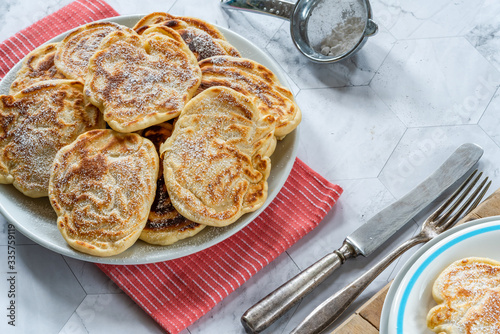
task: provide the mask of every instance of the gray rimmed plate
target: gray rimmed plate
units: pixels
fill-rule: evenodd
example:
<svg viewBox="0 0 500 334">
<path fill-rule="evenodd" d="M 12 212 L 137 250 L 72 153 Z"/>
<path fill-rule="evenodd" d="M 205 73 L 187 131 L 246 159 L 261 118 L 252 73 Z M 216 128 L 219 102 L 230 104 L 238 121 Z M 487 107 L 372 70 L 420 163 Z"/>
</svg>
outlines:
<svg viewBox="0 0 500 334">
<path fill-rule="evenodd" d="M 158 262 L 182 257 L 205 249 L 231 236 L 248 224 L 265 209 L 278 193 L 285 182 L 294 164 L 298 143 L 298 132 L 295 130 L 278 143 L 275 152 L 271 157 L 272 169 L 268 181 L 269 191 L 267 200 L 259 210 L 246 214 L 233 224 L 222 228 L 208 227 L 193 237 L 178 242 L 169 246 L 154 246 L 139 240 L 129 249 L 118 255 L 104 258 L 87 255 L 74 250 L 68 246 L 58 230 L 56 223 L 57 217 L 49 202 L 48 198 L 33 199 L 25 196 L 10 185 L 0 185 L 0 212 L 23 234 L 37 243 L 60 254 L 82 260 L 99 263 L 112 264 L 140 264 Z M 272 59 L 256 46 L 241 36 L 225 28 L 216 26 L 231 44 L 238 49 L 243 57 L 251 59 L 265 66 L 275 73 L 282 84 L 288 88 L 287 80 L 279 66 Z M 105 19 L 100 21 L 109 21 L 131 27 L 145 15 L 129 15 Z M 8 94 L 9 88 L 20 66 L 18 62 L 0 83 L 0 94 Z M 52 39 L 46 43 L 62 41 L 67 32 Z"/>
</svg>

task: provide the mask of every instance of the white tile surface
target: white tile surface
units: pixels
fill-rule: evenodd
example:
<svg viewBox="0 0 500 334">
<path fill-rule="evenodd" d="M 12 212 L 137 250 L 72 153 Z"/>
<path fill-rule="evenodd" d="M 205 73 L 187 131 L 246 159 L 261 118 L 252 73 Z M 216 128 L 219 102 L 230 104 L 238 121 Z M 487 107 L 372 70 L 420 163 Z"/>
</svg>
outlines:
<svg viewBox="0 0 500 334">
<path fill-rule="evenodd" d="M 303 112 L 303 118 L 300 131 L 302 135 L 300 140 L 299 157 L 307 161 L 309 165 L 329 180 L 338 179 L 347 179 L 369 177 L 376 177 L 379 173 L 406 129 L 398 118 L 368 86 L 333 89 L 318 89 L 302 90 L 297 96 L 297 101 Z M 331 143 L 331 145 L 318 145 L 319 142 Z M 324 163 L 327 158 L 329 163 Z"/>
<path fill-rule="evenodd" d="M 61 334 L 80 333 L 107 333 L 111 334 L 128 333 L 163 333 L 162 329 L 141 309 L 125 294 L 106 294 L 92 295 L 88 294 L 65 325 L 60 332 Z"/>
<path fill-rule="evenodd" d="M 16 245 L 15 268 L 7 267 L 7 246 L 0 246 L 1 255 L 0 262 L 3 276 L 0 282 L 2 309 L 5 309 L 8 302 L 15 300 L 16 310 L 16 327 L 8 325 L 5 315 L 0 323 L 0 333 L 57 333 L 64 325 L 85 297 L 85 292 L 64 261 L 62 256 L 37 245 Z M 7 292 L 11 290 L 7 281 L 11 276 L 15 276 L 15 297 L 10 299 Z M 12 270 L 16 274 L 11 274 Z"/>
<path fill-rule="evenodd" d="M 474 27 L 476 17 L 481 11 L 484 5 L 485 0 L 460 0 L 454 1 L 442 0 L 430 1 L 394 0 L 373 0 L 372 4 L 375 19 L 382 24 L 387 27 L 394 36 L 399 39 L 418 38 L 426 38 L 460 36 L 467 32 Z"/>
<path fill-rule="evenodd" d="M 406 193 L 434 170 L 456 147 L 465 142 L 475 142 L 486 150 L 479 164 L 493 179 L 492 191 L 500 187 L 500 95 L 497 91 L 500 83 L 500 5 L 497 0 L 372 0 L 372 9 L 380 30 L 356 56 L 336 64 L 320 65 L 309 62 L 295 49 L 288 32 L 289 22 L 262 15 L 221 10 L 218 0 L 176 0 L 154 1 L 108 0 L 120 14 L 135 14 L 169 10 L 172 14 L 196 16 L 239 33 L 271 55 L 286 73 L 303 115 L 299 152 L 300 158 L 330 181 L 340 184 L 346 190 L 337 204 L 318 227 L 182 333 L 244 333 L 238 319 L 247 308 L 299 271 L 327 253 L 339 247 L 346 236 L 380 209 Z M 4 316 L 0 322 L 0 333 L 69 333 L 136 332 L 161 333 L 159 326 L 92 264 L 66 258 L 38 246 L 17 232 L 16 239 L 18 327 L 8 327 Z M 323 284 L 264 333 L 288 333 L 319 303 L 356 277 L 404 240 L 415 234 L 426 215 L 438 203 L 434 203 L 368 258 L 360 257 L 350 260 Z M 0 2 L 0 41 L 46 15 L 68 4 L 70 0 L 5 0 Z M 342 318 L 347 318 L 353 311 L 393 277 L 416 249 L 407 253 L 374 281 Z M 8 227 L 5 219 L 0 217 L 0 271 L 7 276 Z M 0 282 L 0 307 L 9 302 L 7 280 L 2 278 Z"/>
<path fill-rule="evenodd" d="M 422 39 L 398 41 L 375 76 L 370 85 L 387 105 L 408 127 L 471 124 L 477 123 L 500 83 L 500 73 L 462 37 Z M 463 60 L 467 62 L 466 67 Z"/>
<path fill-rule="evenodd" d="M 120 288 L 94 264 L 67 257 L 63 258 L 87 294 L 106 294 L 121 293 Z"/>
</svg>

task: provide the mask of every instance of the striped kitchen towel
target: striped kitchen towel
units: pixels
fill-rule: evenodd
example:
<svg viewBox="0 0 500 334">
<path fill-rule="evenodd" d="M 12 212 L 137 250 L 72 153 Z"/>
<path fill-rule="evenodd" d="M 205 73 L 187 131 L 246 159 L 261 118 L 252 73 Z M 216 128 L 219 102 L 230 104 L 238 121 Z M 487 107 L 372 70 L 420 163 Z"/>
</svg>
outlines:
<svg viewBox="0 0 500 334">
<path fill-rule="evenodd" d="M 28 53 L 48 40 L 80 25 L 109 17 L 118 16 L 119 14 L 105 2 L 98 0 L 78 0 L 62 8 L 58 11 L 38 21 L 27 28 L 22 30 L 0 44 L 0 79 L 4 77 L 11 68 L 22 59 Z"/>
<path fill-rule="evenodd" d="M 319 224 L 337 200 L 342 191 L 340 187 L 330 183 L 303 163 L 300 159 L 296 159 L 290 175 L 279 193 L 266 209 L 252 222 L 233 236 L 207 249 L 182 258 L 154 264 L 122 266 L 118 265 L 98 265 L 108 276 L 130 296 L 170 334 L 178 333 L 198 319 L 245 282 Z"/>
<path fill-rule="evenodd" d="M 207 249 L 186 257 L 159 263 L 140 265 L 98 265 L 104 272 L 169 333 L 178 333 L 201 317 L 228 295 L 318 225 L 335 203 L 343 191 L 340 187 L 330 183 L 297 158 L 287 180 L 280 192 L 268 207 L 252 222 L 233 236 Z M 27 28 L 0 44 L 0 79 L 26 54 L 47 40 L 79 25 L 119 14 L 102 0 L 78 0 Z"/>
</svg>

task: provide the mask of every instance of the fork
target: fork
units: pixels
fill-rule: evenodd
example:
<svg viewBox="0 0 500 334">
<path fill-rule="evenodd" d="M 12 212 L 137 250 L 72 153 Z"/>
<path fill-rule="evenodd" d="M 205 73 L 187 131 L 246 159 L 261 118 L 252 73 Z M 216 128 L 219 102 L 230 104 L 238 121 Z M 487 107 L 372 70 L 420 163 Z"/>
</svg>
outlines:
<svg viewBox="0 0 500 334">
<path fill-rule="evenodd" d="M 474 209 L 481 201 L 491 184 L 487 177 L 473 190 L 475 186 L 482 177 L 482 172 L 474 178 L 478 171 L 476 169 L 443 204 L 425 220 L 419 233 L 399 246 L 379 262 L 353 282 L 326 300 L 310 313 L 290 334 L 316 334 L 320 333 L 340 316 L 346 309 L 387 266 L 409 249 L 419 244 L 427 242 L 451 227 L 463 216 L 464 216 Z"/>
</svg>

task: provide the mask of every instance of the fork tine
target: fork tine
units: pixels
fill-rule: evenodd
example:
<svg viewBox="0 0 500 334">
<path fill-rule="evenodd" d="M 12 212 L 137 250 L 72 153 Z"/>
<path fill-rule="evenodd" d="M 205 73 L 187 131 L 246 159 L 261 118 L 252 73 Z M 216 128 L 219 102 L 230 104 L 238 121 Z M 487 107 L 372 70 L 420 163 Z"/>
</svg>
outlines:
<svg viewBox="0 0 500 334">
<path fill-rule="evenodd" d="M 478 171 L 477 168 L 453 193 L 440 207 L 427 218 L 427 221 L 431 221 L 436 219 L 456 198 Z"/>
<path fill-rule="evenodd" d="M 464 216 L 469 213 L 479 204 L 486 193 L 490 186 L 492 181 L 490 181 L 486 184 L 488 176 L 476 189 L 473 193 L 454 215 L 445 222 L 441 227 L 445 230 L 452 226 L 463 214 Z M 468 193 L 463 193 L 466 194 Z"/>
<path fill-rule="evenodd" d="M 482 191 L 474 202 L 464 215 L 468 215 L 471 211 L 477 207 L 485 195 L 487 191 L 491 185 L 492 181 L 490 180 L 486 186 Z"/>
<path fill-rule="evenodd" d="M 483 173 L 482 172 L 474 178 L 470 184 L 468 184 L 469 180 L 469 179 L 465 181 L 462 185 L 464 186 L 468 185 L 468 187 L 462 192 L 462 187 L 456 190 L 461 192 L 462 193 L 460 195 L 446 212 L 440 216 L 438 220 L 439 220 L 438 224 L 448 219 L 448 218 L 456 209 L 462 202 L 471 191 L 476 184 L 480 179 L 482 177 Z"/>
</svg>

